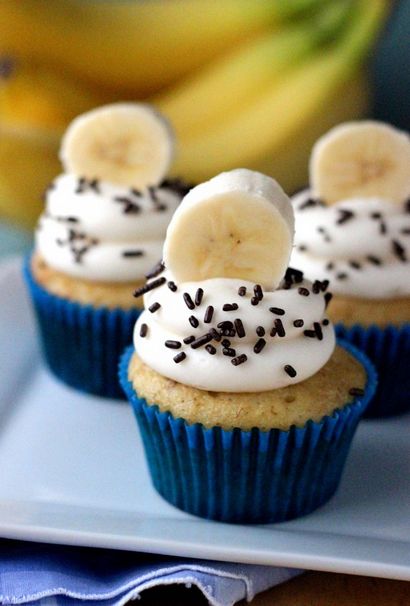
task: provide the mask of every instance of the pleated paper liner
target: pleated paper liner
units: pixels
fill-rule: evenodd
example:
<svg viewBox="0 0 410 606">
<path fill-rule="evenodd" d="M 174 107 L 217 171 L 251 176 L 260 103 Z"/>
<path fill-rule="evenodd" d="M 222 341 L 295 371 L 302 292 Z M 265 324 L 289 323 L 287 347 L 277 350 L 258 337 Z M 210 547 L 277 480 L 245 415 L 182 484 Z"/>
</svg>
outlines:
<svg viewBox="0 0 410 606">
<path fill-rule="evenodd" d="M 204 518 L 232 523 L 274 523 L 306 515 L 328 501 L 337 489 L 351 442 L 359 420 L 375 390 L 376 376 L 372 366 L 364 355 L 351 345 L 340 343 L 366 368 L 367 380 L 365 394 L 318 422 L 309 421 L 302 427 L 293 426 L 287 431 L 276 429 L 262 431 L 257 428 L 247 431 L 237 428 L 230 431 L 218 427 L 206 428 L 200 424 L 189 424 L 180 418 L 175 418 L 168 412 L 161 412 L 157 405 L 150 405 L 137 395 L 128 378 L 128 365 L 134 350 L 131 346 L 123 355 L 120 365 L 120 381 L 134 411 L 141 433 L 153 483 L 160 495 L 173 505 L 187 512 Z"/>
<path fill-rule="evenodd" d="M 401 414 L 410 411 L 410 324 L 406 323 L 402 327 L 390 325 L 384 328 L 373 325 L 366 327 L 357 324 L 351 327 L 347 327 L 341 324 L 336 325 L 336 332 L 339 337 L 356 346 L 368 356 L 376 368 L 378 376 L 378 388 L 365 413 L 366 417 L 378 418 Z"/>
<path fill-rule="evenodd" d="M 96 308 L 90 305 L 84 305 L 50 293 L 36 282 L 30 267 L 30 257 L 25 258 L 24 275 L 32 301 L 37 320 L 43 354 L 48 366 L 54 375 L 68 385 L 78 390 L 103 397 L 124 399 L 124 394 L 118 382 L 118 361 L 125 347 L 131 344 L 134 325 L 141 311 L 137 309 L 130 310 L 110 309 L 102 307 Z"/>
</svg>

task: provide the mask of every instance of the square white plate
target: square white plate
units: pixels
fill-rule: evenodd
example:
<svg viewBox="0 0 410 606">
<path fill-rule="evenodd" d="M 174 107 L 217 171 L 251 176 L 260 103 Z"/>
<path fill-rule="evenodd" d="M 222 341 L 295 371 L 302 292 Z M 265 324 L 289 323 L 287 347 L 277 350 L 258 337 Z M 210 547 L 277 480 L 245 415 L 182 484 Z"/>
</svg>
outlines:
<svg viewBox="0 0 410 606">
<path fill-rule="evenodd" d="M 339 492 L 328 504 L 305 518 L 277 525 L 257 526 L 237 526 L 201 520 L 175 509 L 159 497 L 151 486 L 135 421 L 128 404 L 81 395 L 56 381 L 43 366 L 36 343 L 34 324 L 20 274 L 21 260 L 15 259 L 0 266 L 0 537 L 132 550 L 174 555 L 296 567 L 410 580 L 410 416 L 384 421 L 365 421 L 360 424 Z"/>
</svg>

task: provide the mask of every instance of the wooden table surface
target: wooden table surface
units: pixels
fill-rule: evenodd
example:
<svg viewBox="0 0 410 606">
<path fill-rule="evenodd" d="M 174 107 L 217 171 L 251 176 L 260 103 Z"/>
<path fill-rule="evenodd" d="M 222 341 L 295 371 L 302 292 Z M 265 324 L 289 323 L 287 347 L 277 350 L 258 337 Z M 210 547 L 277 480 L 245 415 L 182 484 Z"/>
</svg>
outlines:
<svg viewBox="0 0 410 606">
<path fill-rule="evenodd" d="M 315 572 L 308 572 L 286 583 L 260 594 L 251 602 L 251 606 L 410 606 L 410 583 L 402 581 L 396 581 L 357 576 Z M 202 594 L 196 589 L 189 590 L 173 586 L 168 588 L 164 588 L 147 591 L 138 602 L 138 606 L 207 606 L 207 601 L 203 599 Z M 246 606 L 246 602 L 241 602 L 238 606 Z"/>
</svg>

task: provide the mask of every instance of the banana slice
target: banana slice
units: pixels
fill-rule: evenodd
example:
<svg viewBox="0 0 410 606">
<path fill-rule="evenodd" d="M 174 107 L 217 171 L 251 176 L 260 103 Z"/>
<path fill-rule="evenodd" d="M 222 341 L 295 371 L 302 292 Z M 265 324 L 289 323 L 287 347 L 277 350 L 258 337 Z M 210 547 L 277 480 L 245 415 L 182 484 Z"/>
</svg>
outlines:
<svg viewBox="0 0 410 606">
<path fill-rule="evenodd" d="M 164 264 L 179 282 L 198 281 L 220 277 L 237 278 L 258 283 L 269 289 L 276 288 L 287 269 L 293 243 L 294 227 L 293 211 L 289 198 L 273 179 L 260 173 L 244 169 L 236 169 L 219 175 L 191 190 L 177 209 L 168 227 L 164 248 Z"/>
<path fill-rule="evenodd" d="M 106 180 L 116 184 L 139 188 L 158 184 L 166 174 L 173 156 L 174 140 L 172 130 L 168 122 L 149 105 L 134 103 L 118 103 L 97 108 L 78 117 L 70 124 L 63 138 L 60 153 L 60 158 L 66 171 L 86 178 Z"/>
<path fill-rule="evenodd" d="M 329 204 L 352 197 L 378 197 L 401 203 L 410 195 L 410 139 L 407 134 L 381 122 L 371 121 L 361 121 L 342 124 L 332 129 L 316 142 L 312 152 L 310 164 L 310 180 L 314 193 Z"/>
</svg>

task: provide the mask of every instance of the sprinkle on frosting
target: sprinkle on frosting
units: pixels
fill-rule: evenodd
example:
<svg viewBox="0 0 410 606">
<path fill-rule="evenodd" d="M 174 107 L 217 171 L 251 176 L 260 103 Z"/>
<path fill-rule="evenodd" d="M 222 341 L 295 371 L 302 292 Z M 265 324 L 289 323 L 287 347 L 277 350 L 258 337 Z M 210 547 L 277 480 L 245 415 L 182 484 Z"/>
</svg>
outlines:
<svg viewBox="0 0 410 606">
<path fill-rule="evenodd" d="M 148 282 L 143 286 L 135 290 L 133 294 L 134 297 L 139 297 L 143 295 L 152 290 L 157 288 L 166 282 L 166 278 L 162 277 L 150 282 Z"/>
<path fill-rule="evenodd" d="M 296 194 L 293 200 L 296 221 L 295 238 L 295 245 L 292 252 L 291 264 L 304 270 L 308 278 L 331 281 L 334 292 L 341 295 L 374 299 L 384 299 L 410 296 L 409 266 L 410 258 L 408 246 L 403 237 L 403 229 L 410 229 L 406 224 L 410 206 L 408 199 L 403 205 L 376 198 L 359 198 L 342 200 L 332 205 L 321 207 L 303 204 L 312 197 L 309 190 Z M 306 250 L 300 249 L 306 242 L 310 243 Z M 323 237 L 327 234 L 331 241 L 327 242 Z"/>
<path fill-rule="evenodd" d="M 148 310 L 152 313 L 154 313 L 159 310 L 161 306 L 159 302 L 156 302 L 154 303 L 148 307 Z"/>
<path fill-rule="evenodd" d="M 287 272 L 281 287 L 274 291 L 263 290 L 262 301 L 257 285 L 241 283 L 233 279 L 207 279 L 200 286 L 196 283 L 175 284 L 182 295 L 176 297 L 167 284 L 175 280 L 166 268 L 163 275 L 147 283 L 163 280 L 157 288 L 146 292 L 144 300 L 146 311 L 140 316 L 134 336 L 137 352 L 145 362 L 162 374 L 178 381 L 212 391 L 262 391 L 305 379 L 320 368 L 330 356 L 334 346 L 334 332 L 332 326 L 323 315 L 328 297 L 328 281 L 317 281 L 315 287 L 304 279 L 302 272 L 291 268 Z M 258 299 L 258 306 L 240 305 L 242 295 L 239 291 L 241 287 Z M 150 316 L 149 308 L 156 303 L 160 303 L 164 311 L 157 315 Z M 300 297 L 299 288 L 315 294 L 310 297 Z M 177 358 L 166 353 L 176 349 L 185 357 Z M 145 338 L 140 336 L 141 324 L 147 324 Z M 184 360 L 183 369 L 179 370 L 178 361 Z M 201 320 L 208 329 L 201 332 Z M 238 366 L 244 369 L 239 372 L 234 369 Z M 307 326 L 308 334 L 303 334 Z"/>
<path fill-rule="evenodd" d="M 141 280 L 148 270 L 161 255 L 163 241 L 168 224 L 181 199 L 181 195 L 171 188 L 156 187 L 155 196 L 167 209 L 159 215 L 148 190 L 138 191 L 122 186 L 94 179 L 79 178 L 73 174 L 62 174 L 54 180 L 45 193 L 45 208 L 39 220 L 35 236 L 37 250 L 48 266 L 69 276 L 91 281 L 122 283 Z M 132 254 L 127 251 L 138 251 L 142 254 Z M 71 228 L 76 232 L 70 233 Z"/>
<path fill-rule="evenodd" d="M 165 267 L 163 261 L 161 260 L 149 271 L 144 276 L 148 279 L 154 278 L 161 274 L 164 271 Z"/>
</svg>

